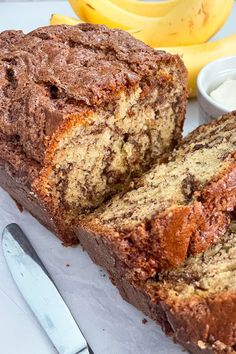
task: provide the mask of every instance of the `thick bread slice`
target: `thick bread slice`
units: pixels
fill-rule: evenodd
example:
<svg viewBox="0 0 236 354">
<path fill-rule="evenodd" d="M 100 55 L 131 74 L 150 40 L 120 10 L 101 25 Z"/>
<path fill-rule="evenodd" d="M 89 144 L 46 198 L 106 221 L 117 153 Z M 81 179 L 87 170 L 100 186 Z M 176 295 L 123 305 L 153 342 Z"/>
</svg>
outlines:
<svg viewBox="0 0 236 354">
<path fill-rule="evenodd" d="M 235 226 L 222 237 L 219 242 L 204 253 L 189 257 L 182 266 L 175 270 L 162 272 L 144 282 L 132 283 L 123 276 L 123 265 L 113 252 L 109 252 L 106 245 L 100 243 L 95 248 L 88 238 L 84 238 L 84 244 L 91 258 L 98 264 L 107 269 L 114 285 L 119 289 L 121 296 L 148 316 L 158 322 L 166 334 L 172 336 L 174 340 L 182 344 L 190 353 L 214 354 L 225 354 L 236 353 L 236 236 Z"/>
<path fill-rule="evenodd" d="M 144 293 L 151 307 L 155 304 L 160 306 L 162 310 L 162 314 L 165 318 L 164 326 L 174 337 L 178 341 L 182 344 L 192 353 L 236 353 L 236 242 L 235 244 L 236 236 L 235 232 L 229 232 L 221 239 L 220 243 L 211 248 L 207 252 L 194 257 L 190 257 L 183 266 L 176 270 L 169 272 L 163 273 L 155 280 L 149 280 L 144 287 Z M 160 321 L 156 313 L 155 318 Z"/>
<path fill-rule="evenodd" d="M 217 242 L 220 236 L 224 234 L 229 222 L 229 213 L 234 209 L 236 202 L 236 112 L 232 112 L 209 124 L 198 128 L 185 139 L 179 149 L 172 154 L 168 163 L 156 166 L 135 183 L 131 191 L 118 195 L 93 213 L 79 221 L 77 232 L 78 237 L 86 250 L 86 242 L 92 243 L 98 252 L 101 244 L 111 253 L 123 263 L 123 276 L 135 281 L 148 279 L 161 270 L 179 266 L 189 253 L 195 254 L 207 249 L 211 244 Z"/>
<path fill-rule="evenodd" d="M 157 52 L 123 31 L 109 29 L 104 26 L 84 24 L 75 27 L 61 26 L 40 28 L 26 35 L 19 31 L 7 31 L 0 34 L 0 143 L 2 148 L 0 152 L 0 183 L 17 201 L 32 212 L 42 223 L 47 225 L 67 244 L 78 241 L 71 228 L 74 218 L 95 208 L 116 192 L 125 189 L 131 179 L 141 174 L 166 156 L 180 140 L 185 113 L 187 93 L 187 77 L 186 70 L 180 58 L 163 52 Z"/>
</svg>

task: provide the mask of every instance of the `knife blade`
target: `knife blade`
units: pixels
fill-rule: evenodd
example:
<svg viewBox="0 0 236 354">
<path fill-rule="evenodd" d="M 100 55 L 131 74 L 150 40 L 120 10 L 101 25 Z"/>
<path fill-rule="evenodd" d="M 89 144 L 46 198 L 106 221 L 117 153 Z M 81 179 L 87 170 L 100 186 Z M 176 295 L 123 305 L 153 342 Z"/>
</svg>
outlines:
<svg viewBox="0 0 236 354">
<path fill-rule="evenodd" d="M 45 267 L 31 244 L 24 233 L 17 224 L 10 224 L 3 230 L 2 243 L 3 253 L 13 278 L 17 286 L 28 305 L 47 334 L 59 354 L 89 354 L 93 353 L 64 301 Z"/>
</svg>

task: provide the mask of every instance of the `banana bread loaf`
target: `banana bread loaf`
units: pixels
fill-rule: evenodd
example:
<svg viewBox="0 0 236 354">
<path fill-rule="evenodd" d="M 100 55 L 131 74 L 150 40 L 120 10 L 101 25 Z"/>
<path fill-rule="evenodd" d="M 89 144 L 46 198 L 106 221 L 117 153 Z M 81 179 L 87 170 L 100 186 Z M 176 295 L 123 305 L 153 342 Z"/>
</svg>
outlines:
<svg viewBox="0 0 236 354">
<path fill-rule="evenodd" d="M 0 185 L 8 191 L 14 199 L 25 207 L 45 225 L 53 231 L 67 244 L 78 241 L 70 227 L 75 217 L 92 210 L 117 191 L 123 190 L 132 178 L 141 174 L 171 151 L 180 139 L 185 113 L 187 92 L 186 71 L 181 59 L 177 56 L 155 51 L 123 31 L 109 29 L 104 26 L 82 24 L 74 27 L 60 26 L 40 28 L 26 35 L 19 31 L 6 31 L 0 35 Z"/>
<path fill-rule="evenodd" d="M 188 254 L 196 254 L 205 250 L 213 243 L 217 242 L 220 236 L 224 234 L 230 219 L 229 213 L 235 208 L 236 200 L 236 111 L 206 125 L 201 126 L 184 139 L 179 149 L 171 154 L 169 162 L 156 166 L 135 182 L 131 191 L 117 195 L 93 213 L 84 217 L 77 229 L 77 235 L 86 250 L 95 249 L 99 255 L 101 247 L 104 258 L 109 254 L 111 258 L 118 259 L 123 263 L 123 271 L 121 275 L 132 281 L 138 282 L 149 278 L 161 270 L 179 266 L 185 259 Z"/>
</svg>

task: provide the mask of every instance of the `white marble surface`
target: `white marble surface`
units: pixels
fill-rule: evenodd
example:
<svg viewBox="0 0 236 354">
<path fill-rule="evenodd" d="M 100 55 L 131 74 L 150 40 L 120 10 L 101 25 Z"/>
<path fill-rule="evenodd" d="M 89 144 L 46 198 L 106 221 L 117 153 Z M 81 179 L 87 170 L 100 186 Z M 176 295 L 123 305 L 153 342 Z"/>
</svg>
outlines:
<svg viewBox="0 0 236 354">
<path fill-rule="evenodd" d="M 142 324 L 143 315 L 121 299 L 117 291 L 103 273 L 90 260 L 86 254 L 79 247 L 66 249 L 61 246 L 59 241 L 44 228 L 31 216 L 26 212 L 20 213 L 14 203 L 4 191 L 0 190 L 0 232 L 7 223 L 17 222 L 28 235 L 64 297 L 72 312 L 94 350 L 95 354 L 177 354 L 182 353 L 181 349 L 162 334 L 161 329 L 149 319 L 146 325 Z M 0 354 L 51 354 L 55 352 L 43 331 L 39 326 L 18 292 L 10 276 L 0 249 L 0 313 L 1 317 L 0 326 Z M 38 26 L 47 25 L 51 13 L 55 12 L 73 15 L 68 3 L 61 1 L 53 2 L 15 3 L 0 3 L 0 31 L 11 28 L 20 29 L 28 31 Z M 199 124 L 197 103 L 195 100 L 189 103 L 185 131 L 189 131 Z M 234 13 L 218 36 L 222 36 L 235 31 L 235 25 L 236 7 Z M 70 263 L 70 267 L 65 266 Z"/>
</svg>

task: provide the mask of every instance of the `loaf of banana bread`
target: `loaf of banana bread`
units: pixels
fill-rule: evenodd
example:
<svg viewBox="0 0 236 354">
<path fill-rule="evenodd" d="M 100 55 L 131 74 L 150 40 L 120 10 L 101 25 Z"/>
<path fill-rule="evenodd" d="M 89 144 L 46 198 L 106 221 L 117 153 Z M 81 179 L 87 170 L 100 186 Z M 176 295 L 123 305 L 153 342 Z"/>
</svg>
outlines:
<svg viewBox="0 0 236 354">
<path fill-rule="evenodd" d="M 104 26 L 82 24 L 74 27 L 62 26 L 40 28 L 26 35 L 19 31 L 5 31 L 0 36 L 0 185 L 7 190 L 16 201 L 26 208 L 44 224 L 59 236 L 66 245 L 79 241 L 72 231 L 71 225 L 77 216 L 92 210 L 114 194 L 125 189 L 131 179 L 141 174 L 166 156 L 180 140 L 185 113 L 187 94 L 186 70 L 180 58 L 161 51 L 157 52 L 123 31 L 109 29 Z"/>
<path fill-rule="evenodd" d="M 101 257 L 113 258 L 123 263 L 122 275 L 131 281 L 138 282 L 149 278 L 162 270 L 176 267 L 183 263 L 187 255 L 200 253 L 219 240 L 220 236 L 224 234 L 229 223 L 231 211 L 236 207 L 236 111 L 206 125 L 201 126 L 184 139 L 180 147 L 170 155 L 169 162 L 155 166 L 134 183 L 131 191 L 117 195 L 94 212 L 80 220 L 77 230 L 78 237 L 86 250 L 95 249 L 98 254 L 102 253 Z"/>
</svg>

